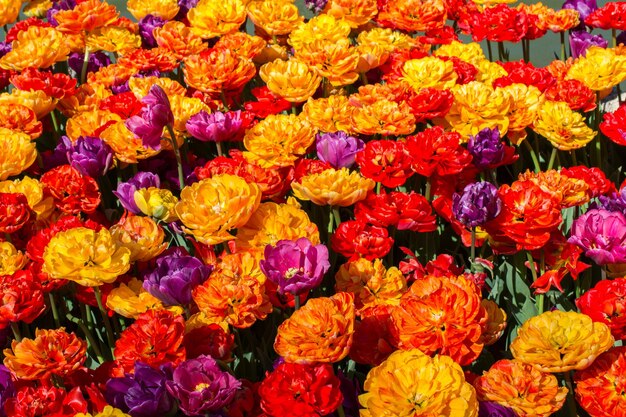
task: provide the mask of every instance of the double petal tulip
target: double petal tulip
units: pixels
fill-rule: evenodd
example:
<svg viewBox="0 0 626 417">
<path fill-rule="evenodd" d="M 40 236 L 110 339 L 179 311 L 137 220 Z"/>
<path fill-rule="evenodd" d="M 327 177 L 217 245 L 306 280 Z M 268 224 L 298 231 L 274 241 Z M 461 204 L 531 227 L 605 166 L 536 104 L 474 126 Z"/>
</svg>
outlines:
<svg viewBox="0 0 626 417">
<path fill-rule="evenodd" d="M 134 373 L 118 378 L 111 378 L 106 384 L 106 391 L 105 396 L 108 402 L 116 407 L 129 413 L 134 417 L 151 417 L 157 415 L 166 415 L 172 408 L 174 404 L 174 399 L 168 392 L 165 385 L 167 381 L 172 379 L 172 370 L 170 365 L 164 365 L 156 369 L 148 365 L 141 362 L 136 362 L 134 369 Z"/>
<path fill-rule="evenodd" d="M 457 277 L 451 276 L 438 277 L 430 275 L 415 282 L 401 298 L 399 307 L 392 311 L 393 330 L 401 350 L 419 349 L 426 354 L 438 353 L 447 355 L 462 365 L 468 365 L 479 356 L 483 348 L 482 331 L 487 319 L 487 313 L 481 302 L 480 296 L 474 284 L 462 276 Z"/>
<path fill-rule="evenodd" d="M 224 113 L 220 112 L 216 112 L 210 114 L 205 111 L 202 111 L 190 117 L 186 123 L 186 128 L 189 133 L 200 141 L 206 142 L 210 141 L 215 142 L 232 141 L 239 140 L 242 133 L 242 127 L 245 128 L 245 122 L 242 117 L 242 112 L 238 109 L 237 111 Z"/>
<path fill-rule="evenodd" d="M 334 133 L 317 134 L 316 139 L 316 149 L 318 157 L 320 160 L 329 164 L 336 169 L 349 168 L 354 164 L 356 154 L 363 149 L 364 145 L 363 140 L 350 136 L 343 131 L 339 131 Z"/>
<path fill-rule="evenodd" d="M 626 276 L 612 280 L 602 280 L 576 300 L 576 304 L 580 311 L 592 318 L 593 321 L 604 323 L 609 327 L 613 336 L 618 340 L 622 340 L 626 338 Z"/>
<path fill-rule="evenodd" d="M 198 259 L 185 253 L 181 250 L 171 250 L 156 260 L 156 267 L 145 274 L 143 286 L 147 291 L 166 305 L 186 305 L 190 303 L 192 298 L 192 290 L 197 286 L 203 283 L 209 276 L 213 268 L 204 264 Z"/>
<path fill-rule="evenodd" d="M 135 368 L 136 362 L 142 362 L 154 368 L 169 363 L 176 367 L 186 359 L 186 353 L 183 343 L 185 328 L 183 317 L 166 310 L 159 310 L 148 310 L 140 315 L 131 326 L 124 329 L 115 343 L 114 354 L 117 363 L 125 373 L 131 373 Z"/>
<path fill-rule="evenodd" d="M 264 255 L 265 259 L 260 262 L 261 269 L 268 279 L 278 285 L 280 294 L 287 292 L 297 295 L 317 287 L 330 267 L 328 249 L 323 244 L 313 245 L 308 238 L 303 237 L 295 241 L 287 240 L 281 240 L 274 246 L 266 246 Z"/>
<path fill-rule="evenodd" d="M 37 152 L 35 144 L 27 134 L 0 127 L 0 180 L 5 180 L 12 176 L 20 174 L 34 163 L 37 157 Z"/>
<path fill-rule="evenodd" d="M 517 336 L 510 345 L 511 352 L 518 361 L 534 366 L 544 372 L 566 372 L 572 370 L 581 370 L 586 368 L 601 354 L 613 346 L 614 340 L 607 325 L 603 323 L 593 322 L 589 316 L 572 311 L 566 312 L 555 310 L 533 317 L 525 322 L 519 330 Z"/>
<path fill-rule="evenodd" d="M 294 103 L 304 102 L 313 95 L 321 83 L 322 79 L 316 70 L 306 64 L 295 59 L 288 60 L 290 61 L 276 60 L 266 64 L 261 67 L 259 71 L 259 75 L 267 85 L 270 91 L 288 101 Z"/>
<path fill-rule="evenodd" d="M 115 281 L 118 276 L 127 272 L 130 268 L 130 249 L 118 246 L 109 231 L 104 228 L 98 231 L 83 227 L 77 227 L 69 230 L 57 233 L 49 242 L 43 255 L 44 261 L 42 270 L 53 278 L 71 280 L 85 286 L 97 286 Z"/>
<path fill-rule="evenodd" d="M 351 293 L 340 292 L 330 297 L 315 298 L 311 299 L 278 327 L 278 333 L 274 344 L 274 348 L 278 354 L 284 358 L 286 362 L 307 364 L 308 363 L 331 363 L 340 361 L 348 354 L 353 338 L 355 316 L 354 297 Z"/>
<path fill-rule="evenodd" d="M 351 205 L 365 198 L 368 192 L 374 188 L 375 183 L 372 179 L 365 178 L 355 171 L 350 172 L 347 168 L 336 170 L 331 168 L 325 170 L 318 174 L 312 174 L 304 177 L 298 182 L 293 182 L 291 185 L 295 196 L 302 200 L 309 200 L 318 205 L 326 205 L 346 207 Z"/>
<path fill-rule="evenodd" d="M 111 227 L 110 231 L 117 243 L 121 246 L 127 247 L 131 253 L 130 258 L 131 262 L 138 261 L 148 261 L 157 256 L 167 248 L 168 244 L 164 242 L 165 236 L 164 229 L 149 217 L 137 216 L 131 214 L 127 214 L 122 217 L 119 222 Z"/>
<path fill-rule="evenodd" d="M 365 408 L 360 411 L 362 417 L 373 417 L 389 415 L 418 417 L 438 416 L 473 417 L 478 416 L 478 404 L 475 391 L 465 379 L 462 368 L 448 356 L 436 355 L 432 358 L 416 349 L 405 351 L 395 351 L 381 364 L 371 370 L 368 374 L 363 387 L 366 392 L 359 396 L 359 402 Z"/>
<path fill-rule="evenodd" d="M 17 378 L 27 380 L 47 380 L 53 375 L 63 377 L 72 373 L 82 366 L 87 357 L 86 353 L 87 345 L 85 341 L 79 338 L 73 333 L 67 333 L 64 328 L 49 330 L 37 329 L 34 339 L 23 338 L 21 342 L 14 340 L 9 348 L 4 350 L 4 363 Z"/>
<path fill-rule="evenodd" d="M 499 197 L 497 188 L 492 184 L 488 182 L 476 182 L 465 187 L 462 194 L 453 194 L 453 213 L 458 220 L 465 225 L 471 228 L 484 225 L 488 221 L 494 218 L 500 213 L 501 207 L 501 202 Z"/>
<path fill-rule="evenodd" d="M 571 232 L 571 236 L 568 241 L 579 246 L 584 250 L 586 255 L 600 265 L 626 262 L 626 218 L 622 213 L 614 211 L 609 211 L 602 209 L 591 209 L 576 219 L 572 226 Z"/>
<path fill-rule="evenodd" d="M 235 239 L 228 231 L 244 226 L 260 203 L 261 191 L 258 185 L 248 183 L 240 177 L 227 174 L 223 174 L 208 178 L 184 188 L 181 193 L 181 199 L 174 209 L 183 225 L 184 232 L 192 234 L 199 242 L 206 244 L 215 244 Z"/>
<path fill-rule="evenodd" d="M 541 417 L 548 417 L 561 408 L 565 401 L 567 394 L 567 388 L 559 387 L 557 379 L 554 375 L 542 371 L 530 365 L 514 360 L 500 360 L 492 365 L 490 369 L 473 382 L 479 400 L 492 402 L 501 406 L 509 407 L 514 412 L 513 416 L 528 417 L 532 416 Z M 510 414 L 487 414 L 487 416 L 510 416 Z"/>
<path fill-rule="evenodd" d="M 237 391 L 241 386 L 241 382 L 236 379 L 228 372 L 221 370 L 214 358 L 203 355 L 196 358 L 183 362 L 174 370 L 172 380 L 166 383 L 167 391 L 178 400 L 180 409 L 188 416 L 203 415 L 210 412 L 216 412 L 228 405 L 234 398 Z"/>
<path fill-rule="evenodd" d="M 576 398 L 579 404 L 593 417 L 626 417 L 626 398 L 623 394 L 626 390 L 626 347 L 615 347 L 599 356 L 589 368 L 575 373 L 574 378 L 576 385 Z"/>
<path fill-rule="evenodd" d="M 468 150 L 473 157 L 472 161 L 476 167 L 483 169 L 493 165 L 497 164 L 503 160 L 505 156 L 505 146 L 503 142 L 501 142 L 499 129 L 495 128 L 493 129 L 485 128 L 475 135 L 471 135 L 468 142 Z"/>
<path fill-rule="evenodd" d="M 67 158 L 70 165 L 76 169 L 82 174 L 93 178 L 97 178 L 105 174 L 111 168 L 113 161 L 113 152 L 109 146 L 101 139 L 96 137 L 84 137 L 80 136 L 77 141 L 69 146 L 67 150 Z M 64 141 L 68 138 L 64 137 Z"/>
<path fill-rule="evenodd" d="M 259 387 L 259 394 L 261 398 L 261 407 L 269 416 L 325 416 L 333 412 L 342 402 L 343 396 L 340 390 L 340 380 L 335 375 L 331 364 L 318 364 L 308 365 L 288 363 L 281 363 L 272 373 L 268 374 Z"/>
</svg>

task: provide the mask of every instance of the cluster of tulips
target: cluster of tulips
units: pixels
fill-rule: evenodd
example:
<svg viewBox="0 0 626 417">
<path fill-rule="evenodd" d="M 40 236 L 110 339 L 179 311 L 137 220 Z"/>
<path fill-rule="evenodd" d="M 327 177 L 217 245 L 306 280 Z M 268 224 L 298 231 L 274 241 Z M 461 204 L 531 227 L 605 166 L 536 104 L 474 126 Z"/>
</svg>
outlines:
<svg viewBox="0 0 626 417">
<path fill-rule="evenodd" d="M 599 8 L 594 0 L 568 0 L 559 11 L 538 3 L 513 5 L 507 0 L 305 0 L 309 15 L 293 0 L 129 0 L 123 13 L 103 0 L 0 0 L 0 23 L 6 35 L 0 45 L 0 345 L 0 416 L 39 417 L 322 417 L 540 417 L 557 416 L 626 417 L 626 157 L 626 110 L 619 87 L 626 77 L 626 2 L 610 2 Z M 556 34 L 555 60 L 543 68 L 532 65 L 532 41 L 549 33 Z M 509 48 L 520 43 L 523 60 L 509 60 Z"/>
</svg>

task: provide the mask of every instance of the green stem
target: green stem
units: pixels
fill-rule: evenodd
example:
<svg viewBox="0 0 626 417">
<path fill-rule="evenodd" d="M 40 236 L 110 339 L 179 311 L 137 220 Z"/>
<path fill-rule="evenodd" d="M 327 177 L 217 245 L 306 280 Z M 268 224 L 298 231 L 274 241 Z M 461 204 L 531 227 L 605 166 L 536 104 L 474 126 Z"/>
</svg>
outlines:
<svg viewBox="0 0 626 417">
<path fill-rule="evenodd" d="M 53 293 L 49 291 L 48 296 L 52 312 L 55 325 L 58 329 L 60 326 L 60 320 L 55 298 Z"/>
<path fill-rule="evenodd" d="M 503 42 L 498 42 L 498 52 L 500 61 L 508 61 L 508 53 L 505 51 L 504 44 Z"/>
<path fill-rule="evenodd" d="M 171 125 L 167 124 L 166 127 L 169 133 L 172 146 L 175 156 L 177 164 L 178 175 L 180 190 L 182 191 L 185 185 L 184 179 L 184 175 L 180 150 L 177 143 L 175 133 Z"/>
<path fill-rule="evenodd" d="M 334 230 L 333 225 L 334 227 L 334 218 L 332 210 L 332 206 L 329 206 L 328 223 L 327 229 L 328 235 L 329 240 L 330 238 L 330 237 Z"/>
<path fill-rule="evenodd" d="M 300 295 L 294 295 L 294 307 L 296 312 L 300 307 L 301 303 L 300 299 Z"/>
<path fill-rule="evenodd" d="M 575 395 L 573 383 L 571 375 L 571 371 L 567 371 L 563 373 L 564 377 L 564 380 L 569 392 L 568 391 L 567 399 L 568 415 L 574 417 L 578 415 L 577 411 L 577 407 L 575 399 Z"/>
<path fill-rule="evenodd" d="M 580 274 L 576 283 L 575 292 L 576 290 L 576 298 L 579 298 L 583 294 L 590 288 L 591 278 L 590 270 L 587 270 Z"/>
<path fill-rule="evenodd" d="M 11 235 L 7 232 L 4 233 L 5 237 L 5 238 L 8 243 L 12 243 Z"/>
<path fill-rule="evenodd" d="M 18 324 L 15 322 L 11 322 L 10 325 L 12 331 L 15 339 L 16 340 L 19 342 L 23 341 L 22 340 L 22 337 L 20 332 Z"/>
<path fill-rule="evenodd" d="M 537 279 L 537 272 L 535 264 L 532 256 L 529 250 L 526 253 L 529 264 L 531 271 L 533 281 L 534 283 Z M 544 294 L 537 294 L 536 297 L 536 306 L 539 314 L 543 314 L 544 298 Z"/>
<path fill-rule="evenodd" d="M 431 198 L 431 182 L 429 178 L 427 178 L 426 183 L 425 191 L 425 195 L 424 195 L 427 201 L 430 202 Z"/>
<path fill-rule="evenodd" d="M 470 271 L 474 273 L 474 265 L 476 257 L 475 254 L 476 234 L 476 228 L 472 227 L 471 234 L 471 238 L 470 259 Z"/>
<path fill-rule="evenodd" d="M 341 224 L 341 219 L 340 215 L 339 208 L 334 206 L 331 206 L 332 214 L 334 218 L 335 225 L 338 226 Z"/>
<path fill-rule="evenodd" d="M 342 404 L 340 404 L 337 410 L 339 417 L 346 417 L 344 409 Z"/>
<path fill-rule="evenodd" d="M 83 321 L 78 318 L 71 315 L 71 314 L 67 313 L 66 318 L 70 321 L 76 324 L 81 330 L 87 339 L 88 342 L 93 349 L 96 356 L 101 364 L 105 362 L 105 360 L 93 336 L 87 327 L 83 322 Z"/>
<path fill-rule="evenodd" d="M 88 67 L 90 52 L 88 47 L 86 47 L 85 50 L 82 68 L 81 69 L 80 80 L 81 84 L 84 84 L 86 80 L 87 71 Z"/>
<path fill-rule="evenodd" d="M 115 343 L 115 339 L 109 318 L 106 310 L 102 302 L 102 295 L 100 290 L 98 286 L 93 287 L 96 300 L 105 325 L 107 340 L 111 352 L 112 358 L 113 356 L 114 347 Z"/>
<path fill-rule="evenodd" d="M 222 145 L 220 141 L 216 141 L 215 143 L 216 145 L 217 155 L 220 157 L 224 155 L 223 149 Z"/>
<path fill-rule="evenodd" d="M 493 62 L 492 50 L 491 43 L 488 39 L 486 42 L 488 51 L 488 55 L 489 61 L 491 61 Z"/>
<path fill-rule="evenodd" d="M 529 152 L 535 168 L 536 173 L 540 172 L 540 166 L 538 158 L 536 153 L 532 146 L 528 141 L 527 139 L 522 141 Z"/>
<path fill-rule="evenodd" d="M 554 165 L 555 160 L 557 155 L 557 149 L 555 148 L 553 148 L 551 152 L 551 154 L 549 162 L 547 169 L 548 171 L 552 169 Z"/>
<path fill-rule="evenodd" d="M 52 110 L 50 113 L 50 117 L 52 122 L 55 135 L 56 138 L 60 137 L 60 131 L 58 121 L 57 119 L 55 110 Z"/>
<path fill-rule="evenodd" d="M 616 34 L 616 29 L 614 28 L 613 27 L 611 31 L 612 37 L 612 46 L 614 49 L 617 45 Z"/>
<path fill-rule="evenodd" d="M 226 112 L 230 111 L 229 110 L 227 99 L 225 93 L 223 89 L 220 93 L 221 98 L 223 106 Z"/>
<path fill-rule="evenodd" d="M 602 169 L 601 164 L 602 166 L 602 150 L 601 135 L 597 134 L 599 127 L 601 114 L 600 105 L 600 93 L 598 90 L 596 93 L 596 108 L 594 112 L 594 131 L 596 131 L 595 146 L 595 164 L 598 168 Z"/>
<path fill-rule="evenodd" d="M 561 61 L 565 61 L 566 50 L 565 41 L 565 32 L 561 30 L 560 35 L 561 46 L 560 53 Z"/>
<path fill-rule="evenodd" d="M 51 380 L 53 384 L 55 387 L 64 389 L 65 387 L 62 377 L 58 376 L 60 375 L 53 374 L 52 376 L 51 374 Z"/>
</svg>

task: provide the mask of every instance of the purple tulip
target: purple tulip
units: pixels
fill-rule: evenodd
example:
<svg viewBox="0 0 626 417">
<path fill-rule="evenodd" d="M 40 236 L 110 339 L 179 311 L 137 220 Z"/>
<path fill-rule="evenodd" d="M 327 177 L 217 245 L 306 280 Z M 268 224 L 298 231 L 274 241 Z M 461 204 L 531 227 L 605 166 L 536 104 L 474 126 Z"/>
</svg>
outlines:
<svg viewBox="0 0 626 417">
<path fill-rule="evenodd" d="M 580 31 L 571 31 L 569 39 L 570 43 L 571 54 L 573 58 L 577 58 L 581 56 L 585 56 L 587 49 L 592 46 L 598 46 L 605 49 L 608 45 L 608 41 L 604 39 L 601 35 L 597 34 L 591 34 L 584 30 Z"/>
<path fill-rule="evenodd" d="M 516 413 L 511 409 L 494 402 L 479 402 L 479 412 L 478 417 L 518 417 L 517 413 Z"/>
<path fill-rule="evenodd" d="M 483 225 L 488 221 L 494 218 L 500 213 L 501 207 L 501 202 L 498 196 L 497 189 L 494 185 L 488 182 L 476 182 L 466 186 L 461 194 L 455 193 L 453 196 L 453 204 L 452 211 L 455 217 L 463 224 L 471 228 Z"/>
<path fill-rule="evenodd" d="M 192 290 L 205 281 L 209 276 L 214 267 L 205 265 L 197 258 L 189 255 L 186 251 L 176 248 L 165 252 L 157 258 L 155 268 L 145 273 L 143 286 L 145 290 L 161 301 L 166 305 L 186 305 L 190 303 L 192 299 Z"/>
<path fill-rule="evenodd" d="M 103 175 L 108 171 L 112 164 L 113 158 L 113 152 L 109 146 L 102 140 L 96 137 L 86 137 L 80 136 L 73 145 L 68 137 L 63 137 L 63 142 L 68 141 L 67 159 L 71 166 L 83 174 L 93 178 L 97 178 Z"/>
<path fill-rule="evenodd" d="M 354 164 L 355 160 L 355 155 L 364 148 L 364 142 L 357 138 L 350 136 L 343 131 L 339 131 L 334 133 L 317 134 L 316 139 L 316 149 L 318 157 L 320 160 L 329 164 L 335 169 L 348 168 Z"/>
<path fill-rule="evenodd" d="M 328 0 L 305 0 L 305 6 L 314 13 L 317 14 L 321 12 L 325 7 L 328 2 Z"/>
<path fill-rule="evenodd" d="M 6 417 L 6 414 L 4 410 L 4 404 L 8 398 L 10 398 L 14 396 L 16 392 L 11 375 L 11 372 L 4 365 L 0 365 L 0 417 Z"/>
<path fill-rule="evenodd" d="M 134 374 L 128 374 L 121 378 L 111 378 L 106 384 L 105 396 L 108 402 L 115 407 L 120 409 L 134 417 L 150 417 L 158 415 L 165 415 L 171 410 L 175 403 L 173 398 L 166 389 L 166 381 L 172 380 L 172 364 L 161 365 L 157 370 L 141 362 L 135 362 Z"/>
<path fill-rule="evenodd" d="M 160 27 L 165 26 L 166 20 L 154 15 L 149 14 L 139 20 L 138 24 L 139 28 L 139 34 L 142 39 L 142 46 L 145 48 L 153 48 L 157 46 L 156 40 L 153 34 L 153 30 Z"/>
<path fill-rule="evenodd" d="M 127 182 L 118 183 L 117 190 L 112 192 L 119 200 L 122 206 L 127 210 L 135 214 L 141 214 L 141 212 L 134 202 L 134 193 L 139 189 L 154 187 L 159 188 L 160 186 L 160 180 L 158 176 L 149 172 L 139 172 Z"/>
<path fill-rule="evenodd" d="M 574 221 L 571 230 L 571 235 L 567 242 L 575 244 L 585 250 L 585 255 L 590 258 L 599 265 L 622 263 L 626 263 L 626 219 L 621 212 L 613 212 L 602 209 L 591 209 Z"/>
<path fill-rule="evenodd" d="M 160 141 L 165 127 L 173 123 L 174 119 L 169 100 L 164 90 L 159 85 L 153 85 L 147 95 L 141 100 L 144 105 L 140 115 L 130 117 L 125 122 L 126 127 L 143 141 L 143 145 L 155 149 L 160 149 Z"/>
<path fill-rule="evenodd" d="M 328 249 L 323 244 L 313 245 L 309 239 L 303 237 L 295 241 L 287 240 L 279 240 L 275 246 L 267 245 L 264 252 L 264 260 L 260 260 L 260 268 L 267 278 L 279 287 L 278 291 L 282 294 L 287 292 L 298 295 L 319 285 L 330 266 Z"/>
<path fill-rule="evenodd" d="M 48 152 L 42 153 L 42 157 L 43 169 L 47 171 L 61 165 L 69 164 L 68 157 L 68 153 L 72 143 L 70 139 L 63 136 L 55 148 L 52 152 Z"/>
<path fill-rule="evenodd" d="M 578 11 L 580 20 L 582 22 L 594 11 L 598 8 L 596 0 L 566 0 L 562 7 L 564 9 L 572 9 Z"/>
<path fill-rule="evenodd" d="M 178 4 L 180 8 L 179 12 L 179 16 L 180 15 L 186 16 L 187 12 L 198 4 L 199 0 L 178 0 Z"/>
<path fill-rule="evenodd" d="M 473 162 L 476 167 L 480 169 L 485 169 L 502 161 L 505 156 L 505 148 L 504 144 L 501 140 L 498 128 L 491 129 L 487 127 L 474 136 L 470 135 L 468 143 L 468 150 L 473 157 Z"/>
<path fill-rule="evenodd" d="M 341 370 L 338 369 L 337 376 L 340 381 L 340 389 L 344 399 L 342 403 L 345 417 L 360 417 L 359 411 L 360 407 L 358 397 L 361 393 L 358 379 L 354 378 L 350 378 L 344 374 Z M 340 417 L 340 413 L 336 411 L 329 416 L 331 417 Z"/>
<path fill-rule="evenodd" d="M 12 50 L 12 43 L 2 42 L 0 42 L 0 58 L 7 54 L 8 53 Z"/>
<path fill-rule="evenodd" d="M 93 73 L 97 72 L 100 68 L 105 67 L 111 64 L 111 60 L 104 52 L 100 51 L 89 53 L 87 69 L 87 73 Z M 68 59 L 68 66 L 78 77 L 81 73 L 84 59 L 84 53 L 71 53 Z"/>
<path fill-rule="evenodd" d="M 201 141 L 206 142 L 213 142 L 236 141 L 241 140 L 241 129 L 243 122 L 241 115 L 242 111 L 238 110 L 224 113 L 218 111 L 209 114 L 204 110 L 190 117 L 186 124 L 186 129 L 192 136 Z"/>
<path fill-rule="evenodd" d="M 591 203 L 589 207 L 590 209 L 595 208 L 599 208 L 611 211 L 619 212 L 626 215 L 626 186 L 618 193 L 614 192 L 607 196 L 603 195 L 598 197 L 598 202 Z"/>
<path fill-rule="evenodd" d="M 237 391 L 241 386 L 241 382 L 227 372 L 221 370 L 215 360 L 211 356 L 202 355 L 196 358 L 188 360 L 180 364 L 173 372 L 173 380 L 165 382 L 167 389 L 179 402 L 179 407 L 186 416 L 198 416 L 217 411 L 226 406 L 233 400 Z"/>
</svg>

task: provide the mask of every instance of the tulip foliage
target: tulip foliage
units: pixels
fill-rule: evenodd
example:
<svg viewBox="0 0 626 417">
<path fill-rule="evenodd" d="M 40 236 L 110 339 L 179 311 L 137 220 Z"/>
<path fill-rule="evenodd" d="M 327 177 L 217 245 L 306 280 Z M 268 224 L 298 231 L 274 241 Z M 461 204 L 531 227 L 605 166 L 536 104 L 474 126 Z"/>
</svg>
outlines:
<svg viewBox="0 0 626 417">
<path fill-rule="evenodd" d="M 626 110 L 622 92 L 626 71 L 626 1 L 566 0 L 561 8 L 499 0 L 128 0 L 122 10 L 104 0 L 0 1 L 0 143 L 0 416 L 49 417 L 391 417 L 544 417 L 555 416 L 626 417 L 626 151 Z M 555 39 L 553 61 L 539 64 L 534 39 Z"/>
</svg>

